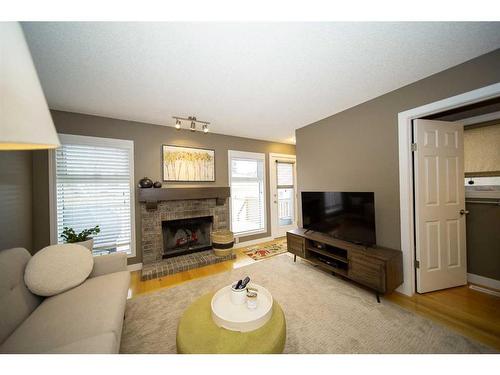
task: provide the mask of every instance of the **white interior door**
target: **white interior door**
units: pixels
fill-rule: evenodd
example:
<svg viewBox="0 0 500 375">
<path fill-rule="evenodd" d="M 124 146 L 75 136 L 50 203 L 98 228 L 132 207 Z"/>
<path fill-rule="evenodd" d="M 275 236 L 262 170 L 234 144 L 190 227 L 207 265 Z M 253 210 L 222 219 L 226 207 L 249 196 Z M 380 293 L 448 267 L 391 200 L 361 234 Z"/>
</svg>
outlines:
<svg viewBox="0 0 500 375">
<path fill-rule="evenodd" d="M 294 155 L 270 154 L 270 178 L 271 200 L 271 233 L 273 238 L 285 236 L 287 231 L 297 227 L 296 194 L 296 167 L 295 165 L 296 159 Z"/>
<path fill-rule="evenodd" d="M 463 125 L 451 122 L 427 120 L 414 120 L 414 137 L 416 141 L 415 162 L 415 210 L 416 254 L 417 266 L 416 270 L 417 292 L 421 293 L 463 285 L 467 283 L 466 262 L 465 221 L 464 173 Z"/>
</svg>

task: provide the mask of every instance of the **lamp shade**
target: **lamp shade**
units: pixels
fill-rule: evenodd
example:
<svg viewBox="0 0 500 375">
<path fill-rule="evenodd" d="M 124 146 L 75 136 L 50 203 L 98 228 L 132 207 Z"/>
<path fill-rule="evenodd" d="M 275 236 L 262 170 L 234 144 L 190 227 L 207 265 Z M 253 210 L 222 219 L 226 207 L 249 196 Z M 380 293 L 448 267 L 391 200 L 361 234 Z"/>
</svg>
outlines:
<svg viewBox="0 0 500 375">
<path fill-rule="evenodd" d="M 22 150 L 55 148 L 60 145 L 58 137 L 28 48 L 20 24 L 16 22 L 0 22 L 0 150 Z"/>
</svg>

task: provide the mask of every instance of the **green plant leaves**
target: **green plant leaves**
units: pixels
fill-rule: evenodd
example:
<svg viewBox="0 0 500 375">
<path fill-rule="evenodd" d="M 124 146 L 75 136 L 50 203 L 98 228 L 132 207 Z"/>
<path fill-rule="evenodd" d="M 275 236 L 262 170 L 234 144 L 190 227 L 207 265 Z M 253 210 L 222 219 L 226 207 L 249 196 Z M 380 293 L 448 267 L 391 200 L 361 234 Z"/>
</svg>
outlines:
<svg viewBox="0 0 500 375">
<path fill-rule="evenodd" d="M 73 228 L 65 227 L 63 229 L 61 236 L 67 244 L 68 243 L 75 243 L 85 241 L 92 238 L 91 235 L 96 235 L 101 232 L 98 224 L 94 228 L 86 229 L 77 234 L 74 230 Z"/>
</svg>

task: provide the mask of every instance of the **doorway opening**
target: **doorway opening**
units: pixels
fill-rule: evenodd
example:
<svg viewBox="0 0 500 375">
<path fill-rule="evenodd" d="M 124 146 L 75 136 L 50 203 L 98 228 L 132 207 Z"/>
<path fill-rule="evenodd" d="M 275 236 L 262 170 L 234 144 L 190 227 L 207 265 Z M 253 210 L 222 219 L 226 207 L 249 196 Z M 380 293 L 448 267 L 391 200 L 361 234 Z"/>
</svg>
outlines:
<svg viewBox="0 0 500 375">
<path fill-rule="evenodd" d="M 413 120 L 413 139 L 414 145 L 413 158 L 415 245 L 415 267 L 416 292 L 423 293 L 465 285 L 468 281 L 496 289 L 500 289 L 500 271 L 496 265 L 500 264 L 500 234 L 497 229 L 500 225 L 500 111 L 462 119 L 467 113 L 463 112 L 457 121 L 419 119 Z"/>
<path fill-rule="evenodd" d="M 483 102 L 434 115 L 428 117 L 442 121 L 458 121 L 464 128 L 463 134 L 464 166 L 463 185 L 465 191 L 462 210 L 465 227 L 466 269 L 465 279 L 470 288 L 495 295 L 500 297 L 500 270 L 498 266 L 500 262 L 500 234 L 497 230 L 500 226 L 500 96 Z"/>
<path fill-rule="evenodd" d="M 500 235 L 497 228 L 500 221 L 500 170 L 492 164 L 488 166 L 475 164 L 475 160 L 490 161 L 495 158 L 490 155 L 470 158 L 471 151 L 468 147 L 481 137 L 479 151 L 496 150 L 497 157 L 500 150 L 500 141 L 492 142 L 491 130 L 500 128 L 500 84 L 496 84 L 405 112 L 399 114 L 399 149 L 401 236 L 401 247 L 403 252 L 404 284 L 388 298 L 405 308 L 444 324 L 459 332 L 496 348 L 500 348 L 500 327 L 497 323 L 500 309 L 500 278 L 497 274 L 490 277 L 480 276 L 492 272 L 498 272 L 500 249 Z M 430 292 L 418 293 L 417 247 L 416 225 L 418 218 L 416 197 L 418 193 L 416 187 L 414 161 L 419 151 L 412 152 L 412 144 L 417 138 L 417 150 L 420 149 L 418 134 L 414 134 L 414 123 L 418 121 L 434 120 L 443 121 L 445 125 L 450 125 L 452 130 L 463 127 L 463 143 L 462 148 L 464 163 L 464 174 L 458 177 L 456 186 L 465 192 L 453 209 L 464 209 L 464 214 L 457 220 L 465 222 L 465 234 L 466 268 L 464 276 L 464 285 Z M 436 223 L 431 223 L 428 227 L 436 233 Z M 449 253 L 449 248 L 445 246 L 441 250 Z M 446 194 L 442 199 L 454 198 Z M 491 252 L 485 258 L 484 250 Z M 427 142 L 433 140 L 429 135 Z M 452 219 L 447 225 L 454 224 Z M 455 137 L 448 136 L 449 141 Z M 431 163 L 428 170 L 432 172 Z M 493 145 L 487 146 L 490 141 Z"/>
<path fill-rule="evenodd" d="M 416 292 L 416 268 L 418 264 L 415 255 L 416 243 L 415 228 L 415 216 L 416 210 L 414 206 L 416 190 L 414 194 L 415 184 L 413 162 L 413 121 L 419 119 L 427 119 L 431 116 L 435 119 L 441 116 L 462 116 L 461 119 L 480 116 L 481 107 L 486 108 L 487 114 L 492 112 L 492 106 L 497 106 L 500 95 L 500 83 L 489 86 L 423 106 L 399 113 L 398 120 L 399 146 L 400 197 L 401 237 L 401 246 L 403 253 L 404 283 L 397 291 L 410 296 Z M 437 226 L 428 225 L 428 229 L 434 229 L 434 234 Z M 446 120 L 456 121 L 460 118 L 452 119 L 448 117 Z M 432 169 L 431 163 L 427 168 Z M 465 176 L 461 176 L 462 183 Z M 428 137 L 430 142 L 432 137 Z"/>
</svg>

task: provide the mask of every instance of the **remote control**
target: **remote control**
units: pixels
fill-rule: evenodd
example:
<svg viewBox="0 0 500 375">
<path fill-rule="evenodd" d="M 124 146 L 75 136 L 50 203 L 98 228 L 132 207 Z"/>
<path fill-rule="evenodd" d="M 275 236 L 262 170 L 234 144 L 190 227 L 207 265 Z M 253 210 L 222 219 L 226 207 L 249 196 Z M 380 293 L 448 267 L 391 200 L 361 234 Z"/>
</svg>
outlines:
<svg viewBox="0 0 500 375">
<path fill-rule="evenodd" d="M 242 284 L 242 280 L 240 279 L 236 284 L 235 289 L 240 289 Z"/>
<path fill-rule="evenodd" d="M 250 280 L 251 279 L 247 276 L 246 278 L 245 276 L 245 280 L 244 278 L 240 287 L 240 289 L 244 289 L 249 282 Z"/>
</svg>

